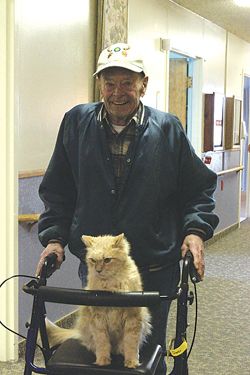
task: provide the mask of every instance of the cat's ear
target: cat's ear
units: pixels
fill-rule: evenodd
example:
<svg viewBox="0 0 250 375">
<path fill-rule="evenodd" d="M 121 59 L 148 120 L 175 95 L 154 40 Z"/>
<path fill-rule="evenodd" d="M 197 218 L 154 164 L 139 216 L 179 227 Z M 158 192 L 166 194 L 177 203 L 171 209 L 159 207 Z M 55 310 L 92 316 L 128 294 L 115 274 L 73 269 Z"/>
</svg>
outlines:
<svg viewBox="0 0 250 375">
<path fill-rule="evenodd" d="M 120 246 L 124 238 L 124 233 L 122 233 L 114 237 L 114 241 L 113 246 L 118 247 Z"/>
<path fill-rule="evenodd" d="M 81 239 L 82 241 L 86 246 L 86 247 L 90 247 L 92 246 L 94 241 L 94 237 L 85 235 L 82 235 Z"/>
</svg>

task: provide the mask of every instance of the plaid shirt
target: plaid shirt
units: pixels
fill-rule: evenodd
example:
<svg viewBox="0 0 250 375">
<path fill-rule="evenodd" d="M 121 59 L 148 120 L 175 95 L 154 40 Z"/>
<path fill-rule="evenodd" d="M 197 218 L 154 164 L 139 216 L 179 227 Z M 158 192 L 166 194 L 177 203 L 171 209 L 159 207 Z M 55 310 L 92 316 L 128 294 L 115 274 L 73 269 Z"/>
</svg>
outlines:
<svg viewBox="0 0 250 375">
<path fill-rule="evenodd" d="M 129 122 L 120 133 L 117 132 L 109 121 L 108 117 L 108 113 L 103 105 L 99 114 L 98 118 L 104 126 L 106 133 L 107 141 L 109 148 L 111 154 L 114 174 L 115 176 L 116 188 L 119 193 L 124 183 L 125 170 L 127 166 L 127 160 L 126 156 L 130 147 L 133 147 L 135 140 L 136 131 L 137 127 L 141 126 L 143 122 L 144 112 L 144 107 L 141 102 L 138 110 Z"/>
</svg>

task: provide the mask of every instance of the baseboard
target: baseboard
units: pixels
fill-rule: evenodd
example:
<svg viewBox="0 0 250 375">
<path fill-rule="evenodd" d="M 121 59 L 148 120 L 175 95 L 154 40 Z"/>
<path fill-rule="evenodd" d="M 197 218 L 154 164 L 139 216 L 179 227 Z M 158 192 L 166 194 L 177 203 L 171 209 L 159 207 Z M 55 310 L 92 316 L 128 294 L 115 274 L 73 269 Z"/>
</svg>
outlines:
<svg viewBox="0 0 250 375">
<path fill-rule="evenodd" d="M 222 230 L 217 233 L 215 233 L 213 237 L 207 241 L 206 242 L 206 246 L 208 246 L 212 244 L 218 240 L 219 240 L 224 237 L 229 233 L 239 228 L 240 226 L 240 224 L 238 223 L 236 223 Z"/>
<path fill-rule="evenodd" d="M 76 318 L 76 311 L 74 311 L 64 316 L 55 322 L 57 325 L 63 328 L 70 328 L 73 324 Z M 26 344 L 26 340 L 21 340 L 18 344 L 18 351 L 19 359 L 24 359 L 25 355 Z"/>
</svg>

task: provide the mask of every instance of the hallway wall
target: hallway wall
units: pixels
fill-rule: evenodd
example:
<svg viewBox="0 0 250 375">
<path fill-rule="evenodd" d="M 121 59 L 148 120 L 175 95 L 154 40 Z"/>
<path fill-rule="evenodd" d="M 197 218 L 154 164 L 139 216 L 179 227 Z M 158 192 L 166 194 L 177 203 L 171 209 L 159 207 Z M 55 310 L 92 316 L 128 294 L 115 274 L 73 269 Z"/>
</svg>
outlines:
<svg viewBox="0 0 250 375">
<path fill-rule="evenodd" d="M 239 99 L 243 99 L 243 74 L 250 70 L 250 44 L 227 32 L 220 27 L 185 9 L 169 1 L 158 0 L 138 1 L 129 0 L 129 10 L 128 39 L 131 44 L 135 44 L 144 56 L 149 78 L 148 91 L 144 99 L 145 103 L 163 110 L 167 110 L 168 86 L 168 59 L 169 49 L 202 60 L 202 66 L 200 72 L 200 78 L 202 82 L 202 94 L 216 92 L 230 97 L 234 96 Z M 240 222 L 240 173 L 235 173 L 220 177 L 215 195 L 217 200 L 216 212 L 220 218 L 220 223 L 215 233 L 222 231 Z M 219 169 L 215 168 L 216 172 L 240 166 L 240 150 L 227 150 L 223 155 L 221 149 L 217 151 L 211 150 L 213 162 L 209 168 L 219 165 Z M 201 144 L 203 140 L 204 108 L 201 109 L 199 119 L 195 119 L 198 123 L 197 133 Z M 161 51 L 161 39 L 165 40 L 168 47 L 166 51 Z M 143 17 L 138 18 L 138 14 L 143 10 Z M 199 146 L 197 151 L 199 153 Z"/>
<path fill-rule="evenodd" d="M 91 0 L 15 0 L 15 123 L 18 130 L 18 171 L 27 171 L 46 168 L 50 156 L 54 147 L 59 125 L 66 110 L 75 105 L 92 99 L 93 89 L 92 73 L 94 69 L 94 56 L 96 17 L 96 2 Z"/>
</svg>

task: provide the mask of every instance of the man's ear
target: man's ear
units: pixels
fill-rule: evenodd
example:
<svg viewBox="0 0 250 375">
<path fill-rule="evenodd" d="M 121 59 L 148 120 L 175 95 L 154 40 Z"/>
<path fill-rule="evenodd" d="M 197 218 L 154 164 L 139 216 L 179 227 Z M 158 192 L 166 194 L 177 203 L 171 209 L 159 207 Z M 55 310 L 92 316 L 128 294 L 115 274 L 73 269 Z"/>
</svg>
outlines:
<svg viewBox="0 0 250 375">
<path fill-rule="evenodd" d="M 96 85 L 99 90 L 100 94 L 101 99 L 102 97 L 101 82 L 101 76 L 96 76 Z"/>
<path fill-rule="evenodd" d="M 145 95 L 148 83 L 148 76 L 144 76 L 146 77 L 143 77 L 142 81 L 141 96 L 142 97 Z"/>
</svg>

